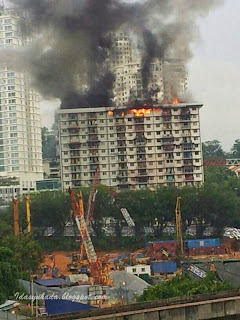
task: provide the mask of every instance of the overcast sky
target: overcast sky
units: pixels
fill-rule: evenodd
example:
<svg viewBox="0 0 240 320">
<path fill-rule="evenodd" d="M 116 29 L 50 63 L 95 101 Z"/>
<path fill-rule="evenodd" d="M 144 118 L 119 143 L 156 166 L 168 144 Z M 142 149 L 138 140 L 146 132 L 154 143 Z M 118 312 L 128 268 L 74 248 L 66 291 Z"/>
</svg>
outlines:
<svg viewBox="0 0 240 320">
<path fill-rule="evenodd" d="M 196 101 L 204 103 L 204 106 L 201 111 L 201 127 L 202 141 L 217 139 L 222 143 L 225 150 L 229 150 L 233 144 L 235 139 L 240 139 L 240 130 L 239 125 L 240 119 L 240 111 L 239 107 L 240 103 L 240 36 L 239 38 L 240 22 L 239 16 L 240 8 L 240 0 L 225 0 L 224 4 L 220 7 L 213 9 L 205 19 L 199 19 L 199 24 L 202 40 L 193 45 L 193 50 L 194 54 L 192 59 L 189 63 L 189 87 Z M 55 108 L 53 102 L 44 102 L 42 105 L 42 124 L 49 126 L 53 123 L 53 111 Z M 209 1 L 207 0 L 194 0 L 197 1 Z"/>
<path fill-rule="evenodd" d="M 240 138 L 240 128 L 239 124 L 240 112 L 240 39 L 239 35 L 240 25 L 239 14 L 240 10 L 240 0 L 225 0 L 225 4 L 221 7 L 214 9 L 207 17 L 199 22 L 202 38 L 203 39 L 194 46 L 194 56 L 189 65 L 189 86 L 198 102 L 203 102 L 204 106 L 201 111 L 201 127 L 202 141 L 217 139 L 221 141 L 225 150 L 229 150 L 236 139 Z"/>
</svg>

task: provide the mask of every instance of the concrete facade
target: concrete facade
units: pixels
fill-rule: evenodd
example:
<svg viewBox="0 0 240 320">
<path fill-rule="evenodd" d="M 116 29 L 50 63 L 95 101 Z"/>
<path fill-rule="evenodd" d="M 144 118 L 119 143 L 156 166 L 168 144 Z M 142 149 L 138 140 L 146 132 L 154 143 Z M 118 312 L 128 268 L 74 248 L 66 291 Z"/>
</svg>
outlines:
<svg viewBox="0 0 240 320">
<path fill-rule="evenodd" d="M 6 64 L 4 68 L 0 69 L 0 177 L 15 177 L 19 178 L 20 194 L 36 190 L 35 181 L 43 178 L 42 161 L 42 153 L 41 132 L 39 95 L 30 85 L 30 80 L 27 74 L 19 71 L 13 70 L 11 66 Z M 23 25 L 24 18 L 13 10 L 0 7 L 0 48 L 24 47 L 30 40 L 24 34 L 21 29 Z"/>
<path fill-rule="evenodd" d="M 203 106 L 199 104 L 185 104 L 173 104 L 126 108 L 103 107 L 75 109 L 65 109 L 59 110 L 61 184 L 63 189 L 70 187 L 74 188 L 90 185 L 96 169 L 100 166 L 100 183 L 113 187 L 119 190 L 126 189 L 156 188 L 158 186 L 174 185 L 179 187 L 187 185 L 202 185 L 203 179 L 202 152 L 201 148 L 199 110 Z"/>
</svg>

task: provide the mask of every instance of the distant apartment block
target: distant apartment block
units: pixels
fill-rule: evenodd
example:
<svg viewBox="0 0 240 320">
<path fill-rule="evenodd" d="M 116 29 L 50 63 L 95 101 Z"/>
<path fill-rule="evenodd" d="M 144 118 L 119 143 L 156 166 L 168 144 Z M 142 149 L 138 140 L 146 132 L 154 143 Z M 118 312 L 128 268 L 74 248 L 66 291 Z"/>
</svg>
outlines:
<svg viewBox="0 0 240 320">
<path fill-rule="evenodd" d="M 142 81 L 142 65 L 141 60 L 138 56 L 133 47 L 132 41 L 128 33 L 120 32 L 113 35 L 112 40 L 112 49 L 109 58 L 109 65 L 116 78 L 113 90 L 114 100 L 115 104 L 118 105 L 127 104 L 129 101 L 142 100 L 144 95 Z M 149 91 L 152 91 L 152 98 L 157 102 L 162 102 L 164 97 L 163 74 L 162 61 L 159 59 L 155 59 L 150 65 L 149 82 L 148 87 Z"/>
<path fill-rule="evenodd" d="M 174 185 L 180 187 L 188 185 L 201 185 L 203 181 L 202 155 L 200 133 L 199 110 L 203 105 L 194 103 L 181 103 L 177 104 L 150 105 L 143 108 L 129 107 L 116 108 L 112 107 L 103 107 L 59 110 L 59 137 L 60 153 L 61 183 L 63 190 L 69 187 L 76 188 L 90 185 L 97 167 L 100 166 L 100 183 L 120 190 L 125 189 L 135 190 L 147 187 L 154 189 L 158 186 Z"/>
</svg>

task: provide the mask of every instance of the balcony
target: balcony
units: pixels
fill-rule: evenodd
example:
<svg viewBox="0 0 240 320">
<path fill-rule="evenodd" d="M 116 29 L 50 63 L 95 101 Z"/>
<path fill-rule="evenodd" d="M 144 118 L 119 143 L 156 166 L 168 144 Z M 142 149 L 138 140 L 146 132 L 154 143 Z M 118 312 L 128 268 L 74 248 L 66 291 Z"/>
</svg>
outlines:
<svg viewBox="0 0 240 320">
<path fill-rule="evenodd" d="M 174 138 L 173 135 L 166 136 L 166 134 L 162 139 L 162 144 L 172 144 L 174 142 Z"/>
<path fill-rule="evenodd" d="M 182 147 L 184 151 L 186 151 L 190 150 L 190 151 L 194 149 L 194 144 L 192 143 L 182 143 Z"/>
<path fill-rule="evenodd" d="M 71 151 L 70 154 L 71 159 L 72 158 L 81 156 L 80 155 L 80 151 Z"/>
<path fill-rule="evenodd" d="M 162 113 L 162 116 L 171 116 L 171 110 L 169 109 L 164 109 Z"/>
<path fill-rule="evenodd" d="M 78 141 L 75 140 L 71 141 L 68 143 L 70 149 L 79 149 L 81 145 L 82 144 Z"/>
<path fill-rule="evenodd" d="M 183 123 L 181 127 L 183 130 L 186 129 L 191 129 L 191 127 L 190 123 Z"/>
<path fill-rule="evenodd" d="M 118 159 L 119 162 L 127 162 L 126 156 L 119 156 Z"/>
<path fill-rule="evenodd" d="M 75 166 L 71 166 L 71 172 L 76 172 L 80 173 L 81 170 L 79 165 L 73 165 Z"/>
<path fill-rule="evenodd" d="M 184 165 L 187 166 L 192 166 L 193 164 L 193 160 L 184 160 Z"/>
<path fill-rule="evenodd" d="M 81 181 L 79 180 L 75 181 L 72 181 L 73 187 L 80 187 L 81 185 Z"/>
<path fill-rule="evenodd" d="M 80 180 L 81 178 L 81 174 L 77 173 L 79 174 L 73 173 L 72 174 L 72 180 Z"/>
<path fill-rule="evenodd" d="M 138 168 L 141 169 L 145 169 L 147 167 L 146 164 L 147 163 L 141 163 L 141 161 L 138 165 Z"/>
<path fill-rule="evenodd" d="M 144 117 L 134 117 L 135 124 L 138 124 L 136 123 L 141 124 L 139 123 L 144 123 Z"/>
<path fill-rule="evenodd" d="M 72 120 L 77 120 L 78 118 L 78 114 L 72 113 L 74 114 L 69 114 L 69 119 Z"/>
<path fill-rule="evenodd" d="M 88 142 L 98 142 L 99 144 L 98 135 L 94 134 L 90 134 L 88 140 Z"/>
<path fill-rule="evenodd" d="M 99 158 L 97 157 L 90 157 L 90 164 L 98 164 L 99 162 Z"/>
<path fill-rule="evenodd" d="M 119 165 L 119 170 L 125 170 L 126 172 L 127 168 L 127 164 L 121 163 Z"/>
<path fill-rule="evenodd" d="M 193 174 L 185 174 L 185 180 L 188 181 L 194 181 L 194 179 Z"/>
<path fill-rule="evenodd" d="M 89 113 L 88 115 L 88 119 L 96 119 L 97 117 L 96 113 Z"/>
<path fill-rule="evenodd" d="M 75 135 L 79 133 L 80 129 L 81 128 L 68 128 L 68 131 L 70 135 Z"/>
<path fill-rule="evenodd" d="M 180 116 L 180 120 L 183 122 L 187 122 L 191 121 L 191 119 L 190 114 L 188 115 L 182 115 Z"/>
<path fill-rule="evenodd" d="M 97 127 L 97 120 L 88 120 L 88 128 L 95 127 Z"/>
<path fill-rule="evenodd" d="M 135 145 L 145 145 L 146 143 L 146 139 L 143 135 L 142 137 L 139 137 L 135 138 L 134 143 L 135 141 Z"/>
<path fill-rule="evenodd" d="M 167 116 L 163 115 L 162 117 L 163 121 L 163 123 L 170 122 L 171 122 L 171 116 Z"/>
<path fill-rule="evenodd" d="M 144 125 L 135 125 L 135 131 L 138 132 L 144 132 Z"/>
<path fill-rule="evenodd" d="M 92 127 L 94 128 L 91 127 L 89 128 L 88 129 L 88 133 L 91 134 L 97 134 L 98 132 L 97 128 Z"/>
<path fill-rule="evenodd" d="M 125 134 L 117 134 L 117 139 L 120 140 L 126 140 Z"/>
<path fill-rule="evenodd" d="M 98 149 L 99 145 L 99 141 L 89 141 L 87 142 L 89 149 Z"/>
<path fill-rule="evenodd" d="M 171 145 L 163 145 L 163 150 L 166 151 L 173 151 L 175 147 L 175 145 L 173 144 Z"/>
<path fill-rule="evenodd" d="M 90 164 L 90 171 L 96 171 L 97 167 L 98 167 L 98 164 Z"/>
<path fill-rule="evenodd" d="M 141 169 L 143 170 L 138 170 L 138 172 L 136 176 L 138 177 L 141 176 L 147 176 L 148 174 L 146 169 Z"/>
<path fill-rule="evenodd" d="M 146 157 L 138 157 L 137 160 L 137 162 L 146 162 Z"/>
<path fill-rule="evenodd" d="M 183 169 L 184 173 L 191 173 L 192 174 L 194 170 L 195 169 L 191 166 L 185 166 Z"/>
<path fill-rule="evenodd" d="M 137 147 L 136 150 L 137 154 L 145 154 L 146 152 L 145 147 Z"/>
<path fill-rule="evenodd" d="M 192 158 L 192 152 L 184 152 L 183 154 L 183 158 L 185 159 L 189 159 Z"/>
<path fill-rule="evenodd" d="M 175 181 L 174 176 L 173 174 L 167 174 L 166 177 L 167 182 L 174 182 Z"/>
<path fill-rule="evenodd" d="M 138 177 L 136 178 L 139 184 L 141 184 L 144 183 L 142 184 L 148 183 L 149 177 Z"/>
<path fill-rule="evenodd" d="M 116 131 L 119 132 L 125 132 L 126 130 L 126 129 L 125 125 L 120 126 L 122 125 L 117 125 L 116 127 Z"/>
</svg>

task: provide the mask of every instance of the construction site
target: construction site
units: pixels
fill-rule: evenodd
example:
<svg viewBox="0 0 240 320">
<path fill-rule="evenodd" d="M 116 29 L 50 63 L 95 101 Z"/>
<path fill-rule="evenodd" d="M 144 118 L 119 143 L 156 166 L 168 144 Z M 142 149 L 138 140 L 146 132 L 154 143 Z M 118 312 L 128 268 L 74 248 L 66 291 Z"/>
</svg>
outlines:
<svg viewBox="0 0 240 320">
<path fill-rule="evenodd" d="M 47 296 L 56 295 L 56 300 L 45 299 L 45 304 L 38 308 L 37 314 L 46 313 L 50 314 L 76 311 L 88 308 L 105 307 L 128 304 L 135 301 L 136 296 L 141 295 L 146 288 L 160 282 L 169 280 L 177 274 L 186 273 L 193 279 L 205 278 L 208 272 L 214 272 L 221 281 L 226 280 L 235 285 L 240 285 L 240 278 L 237 271 L 240 265 L 240 254 L 237 246 L 238 242 L 239 230 L 230 228 L 226 229 L 222 241 L 218 238 L 195 239 L 185 240 L 182 233 L 181 204 L 181 197 L 177 197 L 175 209 L 175 224 L 170 227 L 176 235 L 176 240 L 164 240 L 148 241 L 145 247 L 134 252 L 126 251 L 102 252 L 95 249 L 91 237 L 95 237 L 92 222 L 94 218 L 94 210 L 99 178 L 99 168 L 97 168 L 91 185 L 88 203 L 85 210 L 81 191 L 76 194 L 70 187 L 69 194 L 71 202 L 71 214 L 75 221 L 81 239 L 78 251 L 55 251 L 46 254 L 36 274 L 31 274 L 31 281 L 21 280 L 22 285 L 29 294 L 43 294 Z M 19 236 L 19 200 L 13 199 L 14 215 L 14 235 Z M 135 224 L 126 207 L 120 209 L 129 229 L 134 235 Z M 27 194 L 25 198 L 26 206 L 27 232 L 31 234 L 30 198 Z"/>
</svg>

